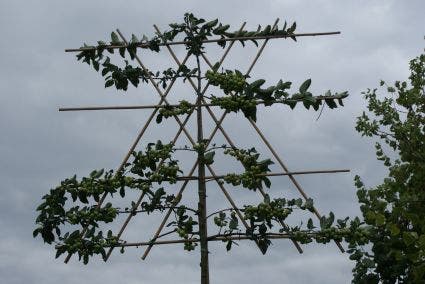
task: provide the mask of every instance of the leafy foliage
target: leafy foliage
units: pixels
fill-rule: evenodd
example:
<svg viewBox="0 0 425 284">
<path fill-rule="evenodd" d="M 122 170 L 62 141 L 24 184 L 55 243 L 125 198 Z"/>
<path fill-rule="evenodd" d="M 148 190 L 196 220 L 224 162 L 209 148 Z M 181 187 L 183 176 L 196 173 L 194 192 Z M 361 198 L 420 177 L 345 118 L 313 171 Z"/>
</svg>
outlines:
<svg viewBox="0 0 425 284">
<path fill-rule="evenodd" d="M 159 113 L 156 118 L 156 123 L 161 123 L 163 119 L 164 118 L 168 118 L 174 116 L 186 114 L 190 114 L 194 109 L 194 106 L 190 104 L 191 103 L 185 100 L 182 100 L 177 107 L 175 106 L 168 106 L 168 105 L 163 108 L 160 109 Z"/>
<path fill-rule="evenodd" d="M 323 96 L 314 96 L 308 90 L 311 83 L 310 79 L 307 80 L 300 86 L 299 91 L 291 96 L 287 91 L 293 83 L 280 80 L 275 86 L 271 86 L 265 89 L 260 87 L 265 83 L 265 79 L 259 79 L 249 84 L 239 70 L 232 71 L 228 70 L 222 73 L 209 70 L 204 74 L 209 84 L 220 87 L 226 95 L 221 97 L 211 96 L 210 101 L 211 105 L 218 106 L 228 112 L 237 112 L 241 111 L 246 117 L 256 121 L 257 105 L 262 104 L 269 106 L 276 104 L 284 104 L 290 106 L 292 110 L 300 101 L 306 109 L 310 109 L 311 106 L 316 112 L 324 102 L 330 109 L 337 108 L 338 104 L 343 107 L 343 99 L 347 97 L 349 93 L 345 92 L 332 94 L 329 89 Z M 157 117 L 157 122 L 160 123 L 163 118 L 168 118 L 176 115 L 189 114 L 193 111 L 195 106 L 190 104 L 188 101 L 183 100 L 176 106 L 166 106 L 161 109 Z"/>
<path fill-rule="evenodd" d="M 371 117 L 364 112 L 358 119 L 356 128 L 363 136 L 376 137 L 383 141 L 376 144 L 376 153 L 378 160 L 382 161 L 389 171 L 389 176 L 378 186 L 367 189 L 360 179 L 356 177 L 357 192 L 365 223 L 370 226 L 370 233 L 367 240 L 371 245 L 371 251 L 362 249 L 363 243 L 353 243 L 351 250 L 351 259 L 356 260 L 353 283 L 423 283 L 425 279 L 425 124 L 425 55 L 422 54 L 410 62 L 410 83 L 397 81 L 392 87 L 381 81 L 381 86 L 385 86 L 389 95 L 380 100 L 376 89 L 367 90 L 364 94 L 368 103 L 368 110 L 375 116 Z M 397 153 L 398 158 L 393 160 L 389 157 Z M 395 153 L 390 155 L 387 151 Z"/>
<path fill-rule="evenodd" d="M 120 208 L 114 207 L 109 203 L 102 207 L 93 205 L 82 207 L 78 205 L 67 209 L 67 201 L 71 200 L 74 203 L 88 204 L 92 201 L 99 202 L 101 196 L 105 194 L 113 195 L 118 192 L 124 198 L 126 188 L 136 189 L 145 193 L 151 201 L 147 203 L 142 203 L 142 209 L 146 212 L 151 212 L 155 209 L 160 209 L 174 200 L 175 196 L 166 194 L 163 188 L 154 189 L 153 183 L 160 183 L 165 180 L 170 183 L 174 183 L 179 170 L 177 162 L 171 158 L 172 148 L 170 144 L 163 145 L 159 140 L 156 144 L 152 143 L 147 146 L 146 152 L 133 152 L 133 163 L 128 163 L 122 171 L 114 174 L 112 170 L 105 172 L 104 170 L 94 171 L 87 177 L 77 180 L 76 176 L 65 180 L 48 194 L 43 197 L 44 202 L 37 207 L 39 214 L 36 220 L 37 227 L 33 233 L 34 238 L 39 234 L 47 244 L 57 243 L 58 256 L 65 252 L 73 253 L 77 251 L 87 264 L 88 256 L 94 253 L 104 255 L 104 247 L 118 245 L 118 240 L 109 231 L 105 238 L 102 230 L 96 230 L 100 224 L 112 222 L 120 212 Z M 61 234 L 61 228 L 70 226 L 92 227 L 83 234 L 80 230 L 75 230 L 71 233 Z M 134 205 L 131 211 L 138 209 Z"/>
<path fill-rule="evenodd" d="M 172 184 L 186 178 L 179 176 L 180 171 L 177 160 L 172 159 L 172 153 L 177 150 L 170 144 L 163 144 L 160 141 L 148 144 L 145 151 L 134 152 L 132 161 L 126 164 L 121 172 L 98 170 L 78 180 L 76 176 L 65 180 L 48 194 L 43 197 L 44 202 L 37 208 L 39 215 L 36 220 L 37 227 L 33 232 L 34 237 L 41 236 L 47 244 L 56 243 L 57 257 L 64 253 L 77 253 L 86 264 L 91 256 L 98 254 L 105 258 L 105 248 L 125 246 L 125 241 L 120 239 L 109 230 L 105 233 L 101 228 L 101 224 L 113 222 L 119 214 L 151 213 L 171 208 L 175 218 L 166 226 L 174 229 L 170 233 L 175 233 L 184 240 L 184 249 L 190 251 L 196 248 L 197 243 L 192 241 L 198 234 L 197 210 L 181 203 L 181 197 L 166 193 L 165 187 L 158 186 L 164 183 Z M 271 200 L 267 195 L 265 201 L 257 205 L 248 205 L 238 209 L 243 214 L 242 218 L 249 221 L 250 227 L 243 232 L 240 227 L 235 208 L 229 209 L 231 213 L 228 217 L 222 210 L 211 215 L 220 232 L 211 238 L 223 237 L 228 251 L 235 242 L 227 237 L 242 234 L 257 242 L 264 254 L 271 243 L 270 238 L 283 232 L 292 239 L 305 243 L 315 240 L 323 244 L 334 239 L 350 238 L 352 232 L 345 227 L 346 220 L 339 220 L 344 226 L 333 227 L 334 217 L 332 213 L 329 217 L 322 217 L 319 231 L 315 230 L 311 218 L 307 224 L 307 228 L 302 231 L 301 226 L 289 227 L 282 222 L 296 209 L 312 211 L 313 203 L 311 199 L 304 202 L 300 199 L 279 199 Z M 259 160 L 259 153 L 254 149 L 227 149 L 223 147 L 225 153 L 235 158 L 245 170 L 242 174 L 230 173 L 222 177 L 224 182 L 241 186 L 250 190 L 255 190 L 263 186 L 270 187 L 272 182 L 265 176 L 269 171 L 269 167 L 272 163 L 270 159 Z M 140 205 L 133 202 L 130 208 L 115 207 L 109 202 L 103 207 L 93 205 L 69 207 L 69 203 L 89 204 L 93 202 L 98 202 L 103 194 L 109 194 L 112 198 L 117 193 L 123 198 L 129 189 L 144 192 L 147 197 Z M 206 164 L 213 164 L 215 151 L 206 149 L 205 143 L 195 145 L 192 149 L 186 148 L 182 149 L 205 152 Z M 76 226 L 80 226 L 89 230 L 83 231 L 78 229 L 62 234 L 63 229 L 69 229 Z M 272 227 L 277 228 L 277 232 L 271 231 Z"/>
<path fill-rule="evenodd" d="M 298 102 L 302 102 L 306 109 L 312 108 L 317 111 L 324 101 L 331 109 L 338 107 L 335 100 L 343 107 L 342 99 L 348 96 L 348 92 L 337 93 L 333 95 L 328 90 L 324 96 L 314 96 L 308 90 L 311 83 L 311 79 L 306 80 L 300 87 L 298 92 L 290 96 L 287 91 L 293 83 L 280 81 L 275 85 L 264 89 L 260 87 L 265 83 L 265 79 L 259 79 L 251 83 L 246 82 L 245 78 L 239 70 L 234 71 L 226 70 L 226 72 L 221 73 L 207 70 L 206 77 L 209 83 L 215 86 L 219 86 L 227 96 L 221 97 L 212 96 L 211 101 L 212 105 L 217 105 L 230 112 L 235 112 L 242 111 L 246 118 L 250 118 L 256 121 L 256 117 L 257 105 L 261 103 L 266 106 L 270 106 L 274 104 L 284 104 L 288 105 L 293 109 Z"/>
<path fill-rule="evenodd" d="M 295 22 L 289 29 L 285 21 L 283 29 L 273 28 L 269 25 L 262 29 L 260 25 L 256 31 L 251 31 L 241 30 L 233 32 L 228 32 L 230 26 L 219 23 L 217 19 L 207 22 L 203 19 L 198 19 L 192 14 L 186 13 L 184 17 L 184 22 L 179 24 L 175 23 L 169 25 L 171 29 L 150 39 L 144 34 L 141 41 L 133 34 L 129 43 L 120 40 L 119 36 L 114 32 L 111 33 L 111 39 L 109 45 L 102 41 L 98 41 L 96 46 L 84 44 L 81 48 L 83 50 L 77 55 L 77 59 L 90 65 L 97 71 L 103 66 L 102 72 L 102 76 L 105 76 L 105 87 L 110 87 L 114 85 L 117 89 L 126 91 L 129 82 L 137 87 L 140 81 L 148 83 L 149 79 L 156 76 L 163 88 L 167 87 L 167 82 L 177 77 L 182 77 L 187 78 L 192 76 L 196 73 L 196 69 L 189 70 L 184 64 L 181 70 L 174 71 L 171 69 L 164 71 L 161 78 L 159 72 L 155 73 L 149 71 L 143 70 L 138 67 L 133 67 L 126 62 L 125 68 L 120 68 L 116 65 L 112 64 L 109 56 L 104 55 L 105 50 L 112 55 L 117 48 L 120 54 L 124 59 L 128 53 L 131 60 L 135 59 L 137 52 L 137 48 L 148 49 L 152 51 L 159 52 L 161 47 L 167 43 L 180 38 L 184 41 L 188 54 L 198 56 L 202 53 L 204 48 L 203 43 L 209 37 L 214 35 L 219 37 L 224 40 L 216 43 L 223 48 L 227 45 L 225 39 L 242 38 L 239 40 L 244 46 L 246 41 L 252 41 L 257 45 L 255 38 L 251 39 L 243 39 L 243 37 L 274 36 L 287 36 L 295 40 L 293 36 L 296 26 Z"/>
<path fill-rule="evenodd" d="M 262 187 L 263 182 L 268 189 L 271 185 L 271 182 L 268 177 L 263 175 L 270 171 L 269 166 L 274 163 L 269 159 L 258 161 L 260 155 L 254 148 L 246 150 L 242 149 L 226 149 L 223 153 L 232 156 L 240 162 L 245 170 L 245 174 L 239 175 L 232 173 L 226 174 L 224 181 L 231 184 L 235 186 L 241 185 L 246 188 L 253 190 Z"/>
</svg>

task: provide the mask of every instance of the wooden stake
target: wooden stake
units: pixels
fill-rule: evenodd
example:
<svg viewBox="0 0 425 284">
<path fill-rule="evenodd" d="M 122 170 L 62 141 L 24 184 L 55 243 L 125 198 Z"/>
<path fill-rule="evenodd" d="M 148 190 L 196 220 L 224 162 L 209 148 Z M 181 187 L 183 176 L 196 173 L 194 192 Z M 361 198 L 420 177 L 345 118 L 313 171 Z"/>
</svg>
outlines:
<svg viewBox="0 0 425 284">
<path fill-rule="evenodd" d="M 200 149 L 198 152 L 198 156 L 197 160 L 198 164 L 198 214 L 199 236 L 201 260 L 200 259 L 201 273 L 201 284 L 209 284 L 209 274 L 208 241 L 206 212 L 207 208 L 206 193 L 205 168 L 205 159 L 204 157 L 205 149 Z M 204 142 L 203 130 L 202 111 L 201 77 L 199 54 L 196 57 L 198 72 L 198 76 L 197 80 L 198 84 L 196 91 L 197 95 L 197 141 L 198 145 Z"/>
</svg>

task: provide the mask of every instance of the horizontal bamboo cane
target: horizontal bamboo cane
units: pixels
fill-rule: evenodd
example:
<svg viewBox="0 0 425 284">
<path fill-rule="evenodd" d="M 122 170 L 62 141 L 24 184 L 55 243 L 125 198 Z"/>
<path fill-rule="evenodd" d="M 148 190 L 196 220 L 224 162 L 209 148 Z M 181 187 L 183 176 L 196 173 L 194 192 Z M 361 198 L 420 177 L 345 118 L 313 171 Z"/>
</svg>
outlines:
<svg viewBox="0 0 425 284">
<path fill-rule="evenodd" d="M 317 36 L 336 35 L 342 33 L 338 31 L 336 32 L 330 32 L 308 33 L 302 33 L 290 35 L 277 35 L 261 36 L 239 37 L 219 39 L 215 39 L 205 40 L 201 43 L 208 43 L 228 41 L 249 40 L 255 40 L 272 39 L 283 38 L 300 37 Z M 98 49 L 95 47 L 85 47 L 81 48 L 65 49 L 65 52 L 77 52 Z M 157 44 L 160 46 L 171 45 L 176 45 L 187 44 L 187 41 L 177 41 L 175 42 L 169 42 Z M 114 49 L 118 49 L 124 47 L 129 47 L 125 44 L 123 45 L 105 45 L 101 47 L 103 48 Z M 147 43 L 141 43 L 136 46 L 142 48 L 146 48 L 150 45 Z"/>
</svg>

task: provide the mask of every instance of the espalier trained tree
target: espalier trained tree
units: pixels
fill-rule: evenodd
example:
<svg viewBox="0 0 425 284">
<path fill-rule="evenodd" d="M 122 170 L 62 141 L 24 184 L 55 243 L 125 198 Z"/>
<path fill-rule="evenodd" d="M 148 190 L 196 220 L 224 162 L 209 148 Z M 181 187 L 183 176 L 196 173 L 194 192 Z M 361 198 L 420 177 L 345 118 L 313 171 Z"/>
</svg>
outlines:
<svg viewBox="0 0 425 284">
<path fill-rule="evenodd" d="M 86 265 L 92 256 L 98 254 L 106 261 L 114 247 L 147 246 L 144 258 L 152 246 L 165 243 L 182 243 L 187 251 L 195 250 L 199 243 L 201 256 L 201 283 L 209 283 L 208 241 L 223 241 L 228 251 L 237 240 L 248 239 L 254 241 L 263 253 L 267 251 L 272 239 L 287 238 L 301 251 L 299 245 L 311 242 L 326 243 L 333 240 L 339 244 L 344 238 L 363 237 L 357 218 L 349 227 L 346 219 L 340 220 L 334 225 L 334 214 L 320 216 L 309 197 L 303 194 L 304 199 L 271 199 L 264 189 L 271 186 L 270 176 L 287 175 L 292 179 L 295 174 L 334 172 L 338 171 L 295 172 L 271 173 L 269 167 L 273 162 L 269 159 L 262 159 L 255 148 L 245 149 L 237 148 L 226 135 L 228 144 L 216 146 L 211 140 L 217 130 L 223 131 L 220 124 L 228 112 L 241 112 L 252 123 L 256 122 L 258 106 L 287 105 L 292 109 L 299 103 L 307 109 L 318 110 L 326 105 L 332 109 L 342 104 L 348 92 L 336 93 L 327 92 L 315 97 L 309 90 L 311 79 L 307 80 L 292 92 L 291 83 L 280 80 L 275 84 L 268 84 L 264 79 L 254 79 L 238 70 L 221 70 L 222 60 L 211 65 L 204 55 L 204 44 L 215 43 L 224 48 L 238 41 L 244 46 L 249 42 L 258 45 L 257 41 L 275 38 L 289 38 L 296 41 L 296 37 L 316 34 L 295 34 L 296 23 L 278 28 L 277 23 L 252 31 L 241 30 L 229 32 L 229 25 L 224 25 L 215 20 L 208 22 L 191 14 L 185 14 L 183 23 L 169 25 L 171 29 L 163 33 L 158 32 L 153 38 L 131 36 L 131 41 L 127 42 L 120 32 L 112 32 L 110 44 L 99 40 L 96 46 L 85 45 L 78 50 L 77 58 L 101 73 L 105 80 L 105 87 L 114 87 L 125 92 L 130 84 L 136 87 L 143 83 L 151 83 L 162 98 L 158 105 L 133 108 L 153 108 L 157 123 L 172 117 L 181 125 L 175 139 L 168 143 L 159 141 L 149 144 L 144 151 L 135 151 L 133 145 L 129 155 L 117 171 L 94 170 L 89 176 L 80 178 L 74 176 L 64 180 L 43 197 L 43 203 L 39 206 L 34 237 L 41 236 L 45 243 L 56 245 L 57 257 L 67 252 L 68 258 L 75 252 Z M 155 235 L 149 242 L 129 243 L 122 239 L 121 235 L 131 217 L 143 213 L 148 214 L 155 211 L 166 212 L 166 217 Z M 187 48 L 187 56 L 181 63 L 175 59 L 179 67 L 157 72 L 150 71 L 142 63 L 137 55 L 137 50 L 148 50 L 158 52 L 165 47 L 172 53 L 170 46 L 181 44 Z M 215 180 L 232 206 L 207 215 L 206 206 L 206 184 Z M 242 187 L 252 191 L 258 191 L 263 197 L 263 202 L 237 207 L 224 187 L 225 184 Z M 176 79 L 188 80 L 196 91 L 192 102 L 184 100 L 172 106 L 165 98 Z M 215 154 L 218 150 L 241 163 L 242 172 L 218 175 L 212 170 Z M 197 154 L 196 163 L 188 174 L 184 175 L 177 160 L 172 156 L 177 151 L 191 151 Z M 198 208 L 192 208 L 183 202 L 182 195 L 184 188 L 189 181 L 196 181 L 198 188 Z M 124 198 L 128 191 L 140 191 L 140 198 L 128 208 L 120 208 L 104 200 L 109 195 L 115 198 Z M 319 225 L 309 219 L 292 227 L 284 222 L 296 210 L 312 211 L 320 220 Z M 205 107 L 217 124 L 211 137 L 204 136 L 202 111 Z M 120 232 L 102 231 L 105 223 L 112 223 L 119 214 L 127 214 L 128 218 Z M 185 125 L 192 113 L 196 114 L 197 136 L 195 141 L 186 130 Z M 176 139 L 183 132 L 193 145 L 181 147 L 175 147 Z M 210 84 L 222 90 L 223 96 L 205 96 L 205 90 Z M 112 54 L 117 50 L 124 59 L 122 67 L 115 65 L 107 54 Z M 210 107 L 219 107 L 225 111 L 220 121 L 210 112 Z M 172 184 L 184 182 L 182 189 L 178 193 L 167 190 L 167 184 Z M 212 220 L 216 227 L 216 235 L 207 235 L 207 220 Z M 199 62 L 202 57 L 211 68 L 204 72 Z M 194 57 L 197 66 L 191 67 L 185 65 L 189 57 Z M 173 234 L 178 236 L 178 240 L 160 240 Z M 130 65 L 132 61 L 137 61 L 141 67 Z M 169 232 L 160 234 L 165 225 Z M 211 172 L 211 176 L 206 175 L 206 168 Z M 179 116 L 185 116 L 183 123 Z M 196 168 L 199 175 L 193 175 Z"/>
</svg>

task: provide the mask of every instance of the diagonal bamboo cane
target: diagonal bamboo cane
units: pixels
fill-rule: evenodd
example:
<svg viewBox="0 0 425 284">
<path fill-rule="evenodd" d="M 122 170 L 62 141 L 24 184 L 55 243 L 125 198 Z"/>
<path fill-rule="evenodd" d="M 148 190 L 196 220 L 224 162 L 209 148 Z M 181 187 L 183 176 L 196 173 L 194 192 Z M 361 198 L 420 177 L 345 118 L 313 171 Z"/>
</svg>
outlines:
<svg viewBox="0 0 425 284">
<path fill-rule="evenodd" d="M 233 207 L 238 215 L 239 218 L 241 219 L 247 229 L 249 227 L 245 220 L 243 218 L 236 205 L 226 190 L 221 183 L 218 183 L 221 189 L 225 195 L 226 197 Z M 257 55 L 254 60 L 249 69 L 250 72 L 252 68 L 258 59 L 265 46 L 266 42 L 265 42 L 258 52 Z M 147 250 L 142 257 L 142 259 L 144 259 L 151 248 L 151 245 Z M 162 230 L 162 226 L 160 226 L 160 227 L 155 235 L 156 238 Z M 219 128 L 222 121 L 223 120 L 221 120 L 220 124 L 216 124 L 216 127 L 213 132 L 216 133 L 218 126 Z M 209 169 L 215 178 L 216 176 L 214 172 L 210 166 L 208 166 Z M 298 245 L 297 248 L 299 248 L 299 252 L 301 249 Z M 174 55 L 173 57 L 178 61 L 178 60 Z M 159 32 L 159 31 L 156 26 L 157 31 Z M 278 19 L 277 21 L 276 19 L 276 25 L 277 23 Z M 211 140 L 210 138 L 208 142 Z M 163 224 L 165 223 L 163 220 Z"/>
</svg>

